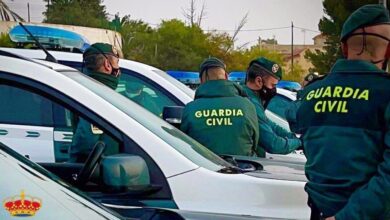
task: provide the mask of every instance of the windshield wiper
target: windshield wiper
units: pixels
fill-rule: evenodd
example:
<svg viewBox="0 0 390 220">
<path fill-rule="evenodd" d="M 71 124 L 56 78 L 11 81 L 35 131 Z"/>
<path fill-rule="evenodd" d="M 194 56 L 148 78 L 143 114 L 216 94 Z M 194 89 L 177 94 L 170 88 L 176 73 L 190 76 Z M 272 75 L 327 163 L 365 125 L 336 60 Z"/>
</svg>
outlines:
<svg viewBox="0 0 390 220">
<path fill-rule="evenodd" d="M 227 166 L 219 170 L 218 171 L 218 172 L 226 174 L 239 174 L 244 172 L 243 170 L 237 167 L 233 166 Z"/>
<path fill-rule="evenodd" d="M 31 37 L 35 42 L 37 46 L 45 52 L 46 56 L 45 60 L 48 61 L 56 63 L 58 63 L 58 61 L 48 52 L 36 38 L 20 21 L 19 24 Z"/>
</svg>

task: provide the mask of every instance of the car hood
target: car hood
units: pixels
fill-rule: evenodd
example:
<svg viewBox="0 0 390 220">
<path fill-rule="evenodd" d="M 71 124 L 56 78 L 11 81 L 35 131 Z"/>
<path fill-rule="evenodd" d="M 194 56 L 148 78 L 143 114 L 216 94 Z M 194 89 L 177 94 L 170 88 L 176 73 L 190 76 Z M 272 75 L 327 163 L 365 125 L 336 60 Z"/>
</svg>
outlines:
<svg viewBox="0 0 390 220">
<path fill-rule="evenodd" d="M 186 220 L 247 220 L 258 219 L 277 220 L 282 218 L 274 218 L 253 216 L 241 215 L 224 214 L 205 212 L 201 212 L 182 210 L 173 209 L 157 208 L 141 208 L 136 207 L 127 210 L 128 214 L 132 217 L 138 218 L 150 215 L 156 215 L 162 219 L 166 218 L 175 219 L 182 218 Z M 132 215 L 132 213 L 136 213 L 138 215 Z"/>
<path fill-rule="evenodd" d="M 305 160 L 287 160 L 281 159 L 277 157 L 263 158 L 255 157 L 237 156 L 233 157 L 240 160 L 246 160 L 258 163 L 262 165 L 263 170 L 254 171 L 244 173 L 247 175 L 259 178 L 273 179 L 282 180 L 292 181 L 307 182 L 307 179 L 304 172 Z"/>
</svg>

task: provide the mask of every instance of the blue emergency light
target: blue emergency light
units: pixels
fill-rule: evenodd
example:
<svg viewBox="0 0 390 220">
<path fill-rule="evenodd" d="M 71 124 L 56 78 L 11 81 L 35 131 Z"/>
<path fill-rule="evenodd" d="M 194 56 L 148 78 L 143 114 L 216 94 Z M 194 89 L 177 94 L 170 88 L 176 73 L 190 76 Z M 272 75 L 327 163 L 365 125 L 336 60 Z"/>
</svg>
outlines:
<svg viewBox="0 0 390 220">
<path fill-rule="evenodd" d="M 184 84 L 188 85 L 189 84 L 200 84 L 199 74 L 198 72 L 182 71 L 174 71 L 168 70 L 170 71 L 166 71 L 169 75 L 176 79 Z"/>
<path fill-rule="evenodd" d="M 40 43 L 46 47 L 53 48 L 66 48 L 71 50 L 76 49 L 82 52 L 90 46 L 89 41 L 85 37 L 74 32 L 62 29 L 44 26 L 28 25 L 24 25 Z M 12 41 L 16 43 L 22 44 L 30 44 L 35 42 L 31 36 L 19 25 L 18 25 L 10 30 L 9 35 Z"/>
</svg>

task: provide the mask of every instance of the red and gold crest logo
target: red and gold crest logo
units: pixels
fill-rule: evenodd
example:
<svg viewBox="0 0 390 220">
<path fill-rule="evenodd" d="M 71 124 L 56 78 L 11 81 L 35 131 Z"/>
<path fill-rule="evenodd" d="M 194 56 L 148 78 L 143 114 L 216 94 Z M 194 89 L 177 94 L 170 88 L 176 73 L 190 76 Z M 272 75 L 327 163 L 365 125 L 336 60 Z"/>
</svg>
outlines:
<svg viewBox="0 0 390 220">
<path fill-rule="evenodd" d="M 3 205 L 5 209 L 9 212 L 11 216 L 26 217 L 34 216 L 39 209 L 40 209 L 42 205 L 42 201 L 38 198 L 27 195 L 26 196 L 24 192 L 23 189 L 19 195 L 7 198 L 3 201 Z"/>
</svg>

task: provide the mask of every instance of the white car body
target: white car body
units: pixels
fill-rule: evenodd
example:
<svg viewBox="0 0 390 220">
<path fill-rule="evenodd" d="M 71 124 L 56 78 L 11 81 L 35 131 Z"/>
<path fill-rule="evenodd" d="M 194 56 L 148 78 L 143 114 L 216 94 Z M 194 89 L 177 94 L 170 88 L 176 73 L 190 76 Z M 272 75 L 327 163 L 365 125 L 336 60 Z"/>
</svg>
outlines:
<svg viewBox="0 0 390 220">
<path fill-rule="evenodd" d="M 299 219 L 308 219 L 310 211 L 306 204 L 307 196 L 304 190 L 305 181 L 301 171 L 295 171 L 300 174 L 300 179 L 293 175 L 288 178 L 280 178 L 281 173 L 274 175 L 270 171 L 277 171 L 281 168 L 280 172 L 284 172 L 283 168 L 276 165 L 264 165 L 265 169 L 270 168 L 267 172 L 254 172 L 243 174 L 229 174 L 218 172 L 205 167 L 219 168 L 220 166 L 207 159 L 191 148 L 187 149 L 183 152 L 179 151 L 187 143 L 179 141 L 179 145 L 175 148 L 163 138 L 150 129 L 140 121 L 112 104 L 110 102 L 81 84 L 76 78 L 87 78 L 78 72 L 66 73 L 60 73 L 43 66 L 19 59 L 0 56 L 0 74 L 11 74 L 16 77 L 22 77 L 41 84 L 45 87 L 53 89 L 60 94 L 75 101 L 112 125 L 121 133 L 132 140 L 140 146 L 144 152 L 151 157 L 161 170 L 168 182 L 173 198 L 179 209 L 206 212 L 273 217 Z M 97 83 L 92 83 L 99 87 L 100 91 L 106 93 L 113 92 L 112 96 L 130 108 L 129 112 L 138 111 L 142 112 L 142 117 L 160 120 L 150 113 L 134 104 L 124 97 Z M 163 127 L 169 130 L 176 131 L 172 126 L 161 121 L 164 125 Z M 188 157 L 196 158 L 196 162 Z M 295 169 L 291 168 L 293 174 Z"/>
</svg>

